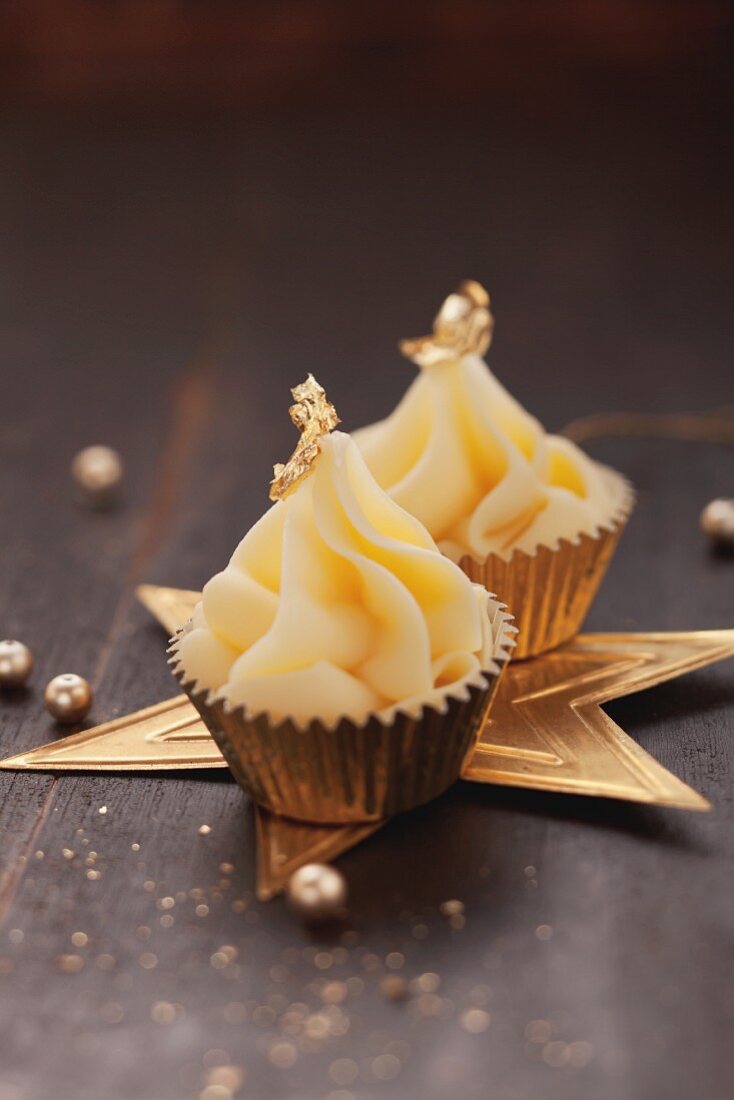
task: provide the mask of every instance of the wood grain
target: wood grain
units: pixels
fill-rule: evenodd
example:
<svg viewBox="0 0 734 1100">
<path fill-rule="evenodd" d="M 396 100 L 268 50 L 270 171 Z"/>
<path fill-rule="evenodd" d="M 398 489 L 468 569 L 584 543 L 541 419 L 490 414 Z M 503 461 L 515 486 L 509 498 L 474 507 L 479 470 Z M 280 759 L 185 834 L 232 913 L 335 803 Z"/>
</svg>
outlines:
<svg viewBox="0 0 734 1100">
<path fill-rule="evenodd" d="M 385 414 L 412 377 L 394 347 L 399 337 L 422 331 L 443 294 L 464 276 L 480 278 L 491 288 L 498 321 L 491 363 L 508 387 L 551 427 L 597 411 L 688 411 L 731 403 L 731 216 L 722 139 L 731 101 L 730 77 L 710 54 L 630 73 L 625 67 L 577 70 L 575 87 L 509 106 L 502 96 L 423 114 L 408 102 L 384 112 L 369 105 L 253 114 L 17 107 L 3 115 L 0 466 L 0 630 L 31 643 L 39 665 L 28 693 L 0 700 L 0 746 L 6 756 L 54 735 L 40 702 L 44 679 L 67 668 L 94 678 L 97 699 L 89 722 L 101 722 L 174 694 L 161 632 L 131 597 L 135 583 L 146 580 L 198 589 L 266 505 L 271 464 L 292 451 L 287 389 L 311 369 L 328 389 L 347 429 Z M 438 803 L 393 822 L 341 860 L 352 896 L 349 929 L 314 938 L 277 902 L 253 899 L 253 828 L 245 797 L 225 775 L 62 777 L 0 775 L 0 1096 L 176 1100 L 199 1097 L 218 1061 L 241 1066 L 248 1076 L 241 1096 L 317 1100 L 342 1087 L 359 1098 L 588 1100 L 722 1100 L 730 1093 L 732 777 L 733 670 L 730 663 L 613 704 L 610 714 L 664 764 L 714 802 L 709 816 L 460 784 Z M 718 628 L 734 621 L 733 563 L 710 555 L 696 525 L 706 500 L 733 492 L 734 458 L 726 447 L 624 438 L 590 444 L 593 455 L 616 465 L 638 486 L 640 502 L 588 624 L 594 630 Z M 67 468 L 76 449 L 94 441 L 119 447 L 129 471 L 125 504 L 107 515 L 81 512 L 71 497 Z M 348 982 L 339 1008 L 350 1027 L 325 1041 L 283 1031 L 283 1010 L 294 1002 L 321 1011 L 323 981 Z M 390 951 L 404 955 L 403 975 L 438 974 L 438 992 L 391 1004 L 378 986 Z M 465 902 L 466 925 L 454 930 L 438 906 L 451 897 Z M 472 1005 L 492 1016 L 486 1032 L 470 1032 Z"/>
</svg>

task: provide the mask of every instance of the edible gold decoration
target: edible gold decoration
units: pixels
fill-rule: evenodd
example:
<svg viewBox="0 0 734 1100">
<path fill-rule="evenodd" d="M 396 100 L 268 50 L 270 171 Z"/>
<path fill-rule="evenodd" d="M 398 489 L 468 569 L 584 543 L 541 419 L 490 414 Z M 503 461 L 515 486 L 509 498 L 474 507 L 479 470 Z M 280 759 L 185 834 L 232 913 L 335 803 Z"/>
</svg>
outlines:
<svg viewBox="0 0 734 1100">
<path fill-rule="evenodd" d="M 467 280 L 460 284 L 458 290 L 446 298 L 433 322 L 433 333 L 427 336 L 399 341 L 399 347 L 402 354 L 420 366 L 427 366 L 445 359 L 454 359 L 471 353 L 483 356 L 490 346 L 494 324 L 494 320 L 489 308 L 490 302 L 489 294 L 477 281 Z"/>
<path fill-rule="evenodd" d="M 601 705 L 734 655 L 734 629 L 669 633 L 581 635 L 552 652 L 524 662 L 511 662 L 497 691 L 490 718 L 461 777 L 470 781 L 624 800 L 700 811 L 709 808 L 704 798 L 666 770 L 625 733 L 601 710 Z M 185 768 L 224 768 L 227 764 L 192 704 L 184 694 L 145 710 L 1 761 L 0 768 L 13 770 L 170 771 Z M 296 868 L 309 861 L 329 861 L 362 841 L 383 825 L 384 820 L 339 826 L 309 825 L 255 808 L 258 855 L 258 896 L 264 900 L 280 891 Z M 182 601 L 195 599 L 195 593 L 181 592 Z"/>
<path fill-rule="evenodd" d="M 321 451 L 320 440 L 341 422 L 333 406 L 328 400 L 324 390 L 310 373 L 305 381 L 291 390 L 295 402 L 289 409 L 291 420 L 301 433 L 297 446 L 286 464 L 276 464 L 269 494 L 271 501 L 283 500 L 310 474 L 313 463 Z"/>
</svg>

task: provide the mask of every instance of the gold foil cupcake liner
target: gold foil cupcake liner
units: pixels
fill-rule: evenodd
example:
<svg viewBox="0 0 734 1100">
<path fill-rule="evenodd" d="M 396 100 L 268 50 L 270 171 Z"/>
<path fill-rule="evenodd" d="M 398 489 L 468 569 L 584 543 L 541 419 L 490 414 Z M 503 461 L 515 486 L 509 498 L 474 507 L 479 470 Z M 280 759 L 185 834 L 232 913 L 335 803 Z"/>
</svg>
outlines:
<svg viewBox="0 0 734 1100">
<path fill-rule="evenodd" d="M 361 726 L 346 718 L 331 726 L 314 719 L 306 728 L 289 719 L 273 721 L 267 713 L 249 715 L 242 706 L 233 707 L 187 678 L 177 656 L 178 641 L 191 625 L 187 623 L 172 640 L 170 662 L 175 676 L 208 727 L 234 775 L 258 804 L 277 814 L 313 823 L 336 824 L 373 821 L 413 808 L 440 795 L 459 777 L 466 758 L 473 752 L 502 673 L 509 660 L 513 628 L 504 607 L 492 600 L 488 606 L 495 649 L 490 667 L 457 685 L 455 693 L 445 694 L 442 708 L 425 705 L 416 716 L 396 708 L 387 721 L 374 714 Z"/>
<path fill-rule="evenodd" d="M 495 593 L 511 609 L 518 632 L 517 643 L 512 655 L 513 660 L 532 657 L 557 647 L 579 633 L 634 505 L 634 493 L 630 484 L 620 475 L 610 469 L 608 476 L 613 479 L 620 502 L 608 525 L 600 526 L 594 535 L 582 534 L 574 541 L 561 539 L 556 547 L 541 545 L 532 554 L 516 549 L 508 560 L 494 554 L 479 562 L 470 556 L 464 556 L 458 564 L 470 579 Z"/>
</svg>

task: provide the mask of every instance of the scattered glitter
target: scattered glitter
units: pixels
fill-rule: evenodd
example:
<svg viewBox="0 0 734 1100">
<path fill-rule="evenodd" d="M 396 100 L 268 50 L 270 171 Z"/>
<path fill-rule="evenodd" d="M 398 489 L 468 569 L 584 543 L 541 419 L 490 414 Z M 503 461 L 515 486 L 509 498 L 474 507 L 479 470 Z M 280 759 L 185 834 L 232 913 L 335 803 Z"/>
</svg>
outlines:
<svg viewBox="0 0 734 1100">
<path fill-rule="evenodd" d="M 240 1091 L 246 1080 L 246 1075 L 245 1071 L 242 1067 L 231 1064 L 225 1064 L 212 1068 L 207 1075 L 207 1084 L 210 1086 L 218 1086 L 229 1090 L 231 1095 L 235 1095 Z"/>
<path fill-rule="evenodd" d="M 86 946 L 88 942 L 88 938 L 87 934 L 81 931 L 72 933 L 71 938 L 71 942 L 76 947 L 82 947 Z"/>
<path fill-rule="evenodd" d="M 39 861 L 44 859 L 45 853 L 41 850 L 37 850 L 35 853 L 35 858 Z"/>
<path fill-rule="evenodd" d="M 156 1023 L 162 1025 L 170 1025 L 175 1021 L 177 1013 L 175 1005 L 169 1002 L 163 1001 L 158 1001 L 152 1006 L 151 1013 L 151 1019 Z"/>
<path fill-rule="evenodd" d="M 347 1058 L 339 1058 L 332 1062 L 329 1068 L 329 1075 L 333 1082 L 340 1085 L 348 1085 L 353 1083 L 359 1075 L 359 1066 L 354 1060 Z"/>
<path fill-rule="evenodd" d="M 547 924 L 540 924 L 535 931 L 535 935 L 538 940 L 547 941 L 551 939 L 553 935 L 553 927 Z"/>
<path fill-rule="evenodd" d="M 222 862 L 219 866 L 220 873 L 224 875 L 229 875 L 233 874 L 235 870 L 235 866 L 231 863 L 227 862 Z"/>
<path fill-rule="evenodd" d="M 210 956 L 210 965 L 216 969 L 223 969 L 229 964 L 230 960 L 225 953 L 221 951 L 217 951 Z"/>
<path fill-rule="evenodd" d="M 293 1043 L 281 1040 L 272 1044 L 268 1051 L 268 1058 L 272 1065 L 280 1069 L 287 1069 L 293 1066 L 297 1059 L 298 1055 L 297 1049 Z"/>
<path fill-rule="evenodd" d="M 459 1023 L 464 1029 L 472 1034 L 479 1034 L 485 1032 L 489 1028 L 491 1020 L 489 1013 L 480 1008 L 468 1008 L 462 1012 L 459 1018 Z"/>
<path fill-rule="evenodd" d="M 405 965 L 405 956 L 400 952 L 390 952 L 385 959 L 385 964 L 389 970 L 399 970 Z"/>
<path fill-rule="evenodd" d="M 233 1094 L 231 1089 L 222 1085 L 215 1084 L 208 1085 L 199 1093 L 199 1100 L 232 1100 Z"/>
<path fill-rule="evenodd" d="M 102 953 L 95 959 L 95 964 L 99 970 L 108 971 L 113 969 L 116 963 L 115 957 L 108 953 Z"/>
<path fill-rule="evenodd" d="M 334 961 L 331 953 L 327 952 L 318 952 L 314 959 L 314 965 L 319 969 L 323 970 L 328 969 L 332 966 Z"/>
<path fill-rule="evenodd" d="M 102 805 L 104 806 L 99 807 L 98 812 L 101 815 L 106 815 L 108 811 L 108 809 L 106 805 Z"/>
<path fill-rule="evenodd" d="M 8 938 L 12 944 L 19 944 L 23 942 L 24 938 L 24 933 L 21 929 L 15 928 L 10 930 L 8 934 Z"/>
<path fill-rule="evenodd" d="M 361 961 L 364 969 L 370 971 L 380 970 L 382 967 L 382 962 L 379 956 L 369 951 L 368 953 L 364 954 Z"/>
<path fill-rule="evenodd" d="M 307 1038 L 317 1042 L 325 1040 L 330 1035 L 331 1029 L 329 1018 L 323 1013 L 316 1013 L 307 1017 L 304 1026 L 304 1033 Z"/>
<path fill-rule="evenodd" d="M 417 923 L 412 929 L 412 934 L 415 939 L 421 940 L 426 938 L 429 933 L 428 927 L 422 923 Z"/>
<path fill-rule="evenodd" d="M 140 956 L 138 961 L 140 966 L 144 969 L 149 970 L 155 968 L 158 963 L 158 958 L 153 952 L 145 952 Z"/>
<path fill-rule="evenodd" d="M 545 1044 L 542 1053 L 543 1061 L 552 1068 L 559 1068 L 564 1066 L 568 1063 L 570 1051 L 568 1045 L 562 1041 L 554 1040 Z"/>
<path fill-rule="evenodd" d="M 155 888 L 156 884 L 154 880 L 148 879 L 143 882 L 143 889 L 148 892 L 152 892 Z"/>
<path fill-rule="evenodd" d="M 157 903 L 157 907 L 162 910 L 169 910 L 175 906 L 175 900 L 172 896 L 167 896 L 162 898 L 158 899 Z"/>
<path fill-rule="evenodd" d="M 373 1075 L 379 1080 L 386 1081 L 393 1080 L 400 1072 L 402 1068 L 400 1060 L 393 1054 L 384 1053 L 373 1059 L 371 1066 Z"/>
<path fill-rule="evenodd" d="M 73 859 L 76 853 L 72 849 L 66 848 L 62 848 L 62 855 L 65 859 L 69 860 Z"/>
<path fill-rule="evenodd" d="M 170 928 L 174 925 L 175 921 L 175 917 L 170 913 L 166 913 L 159 918 L 159 922 L 160 926 L 166 929 Z"/>
<path fill-rule="evenodd" d="M 197 917 L 206 917 L 209 912 L 209 906 L 205 904 L 201 903 L 195 907 L 195 913 Z"/>
<path fill-rule="evenodd" d="M 594 1053 L 593 1045 L 585 1041 L 574 1041 L 568 1045 L 568 1063 L 575 1068 L 583 1068 L 592 1060 Z"/>
<path fill-rule="evenodd" d="M 211 827 L 203 823 L 198 829 L 198 835 L 203 836 L 208 836 L 211 832 Z"/>
<path fill-rule="evenodd" d="M 440 909 L 441 914 L 448 917 L 463 914 L 465 909 L 464 903 L 461 900 L 454 899 L 441 902 Z"/>
<path fill-rule="evenodd" d="M 466 918 L 462 913 L 457 913 L 450 916 L 449 920 L 449 924 L 453 931 L 457 931 L 462 930 L 465 926 L 466 922 Z"/>
<path fill-rule="evenodd" d="M 529 1022 L 525 1028 L 525 1036 L 528 1041 L 532 1043 L 544 1044 L 549 1040 L 552 1033 L 552 1026 L 549 1020 L 543 1019 L 537 1019 Z"/>
<path fill-rule="evenodd" d="M 526 877 L 530 879 L 535 877 L 537 873 L 537 868 L 533 865 L 529 865 L 524 868 L 524 873 Z"/>
<path fill-rule="evenodd" d="M 340 981 L 327 981 L 321 990 L 321 998 L 324 1003 L 335 1004 L 341 1003 L 347 998 L 348 992 L 346 984 Z"/>
<path fill-rule="evenodd" d="M 149 926 L 138 926 L 135 933 L 136 937 L 142 941 L 146 941 L 150 938 L 151 934 L 151 930 Z"/>
<path fill-rule="evenodd" d="M 71 954 L 64 954 L 56 957 L 55 966 L 61 971 L 65 973 L 78 973 L 84 967 L 84 960 L 82 956 Z"/>
<path fill-rule="evenodd" d="M 140 851 L 141 847 L 139 843 L 135 842 L 134 841 L 131 845 L 131 847 L 132 851 L 136 852 Z"/>
<path fill-rule="evenodd" d="M 440 977 L 436 973 L 430 972 L 426 972 L 411 981 L 411 990 L 415 992 L 424 993 L 435 993 L 440 986 Z"/>
<path fill-rule="evenodd" d="M 404 978 L 396 974 L 384 975 L 380 982 L 380 989 L 383 995 L 389 1000 L 394 1001 L 398 1001 L 406 999 L 408 995 L 408 985 Z"/>
</svg>

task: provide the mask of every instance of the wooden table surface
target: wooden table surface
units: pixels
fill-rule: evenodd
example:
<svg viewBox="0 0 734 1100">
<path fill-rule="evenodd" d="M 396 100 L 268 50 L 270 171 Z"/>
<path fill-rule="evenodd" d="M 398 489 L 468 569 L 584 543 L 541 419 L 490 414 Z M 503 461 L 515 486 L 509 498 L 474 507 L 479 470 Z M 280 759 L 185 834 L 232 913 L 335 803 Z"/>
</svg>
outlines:
<svg viewBox="0 0 734 1100">
<path fill-rule="evenodd" d="M 17 106 L 1 116 L 0 634 L 25 639 L 38 659 L 29 690 L 0 700 L 0 751 L 6 756 L 60 735 L 42 708 L 42 687 L 56 672 L 78 671 L 95 685 L 92 725 L 174 695 L 162 633 L 133 597 L 144 580 L 196 589 L 218 568 L 266 505 L 270 468 L 293 447 L 288 388 L 311 370 L 327 388 L 348 430 L 387 413 L 413 375 L 394 347 L 399 337 L 423 332 L 439 301 L 463 276 L 479 278 L 491 289 L 498 326 L 489 362 L 508 387 L 552 429 L 590 412 L 703 410 L 732 403 L 730 77 L 721 65 L 668 59 L 659 67 L 578 72 L 559 100 L 488 97 L 455 109 L 326 105 L 265 112 Z M 647 750 L 714 803 L 710 815 L 461 784 L 438 802 L 394 822 L 339 861 L 352 893 L 348 933 L 309 934 L 279 901 L 254 901 L 252 812 L 228 773 L 103 776 L 0 773 L 0 1099 L 5 1100 L 226 1100 L 231 1097 L 351 1100 L 529 1100 L 723 1100 L 732 1095 L 732 741 L 734 665 L 729 662 L 614 704 L 607 709 Z M 734 562 L 710 555 L 697 516 L 709 498 L 734 494 L 734 452 L 721 445 L 617 438 L 589 445 L 637 484 L 640 502 L 587 625 L 605 630 L 718 628 L 734 624 Z M 75 503 L 67 468 L 78 448 L 99 441 L 120 449 L 128 472 L 124 504 L 108 514 L 88 513 Z M 402 964 L 400 973 L 423 989 L 401 1004 L 387 1001 L 378 984 L 386 966 Z M 453 930 L 438 906 L 453 897 L 465 903 L 465 926 Z M 489 1029 L 474 1035 L 465 1025 L 472 1005 L 491 1014 Z"/>
</svg>

